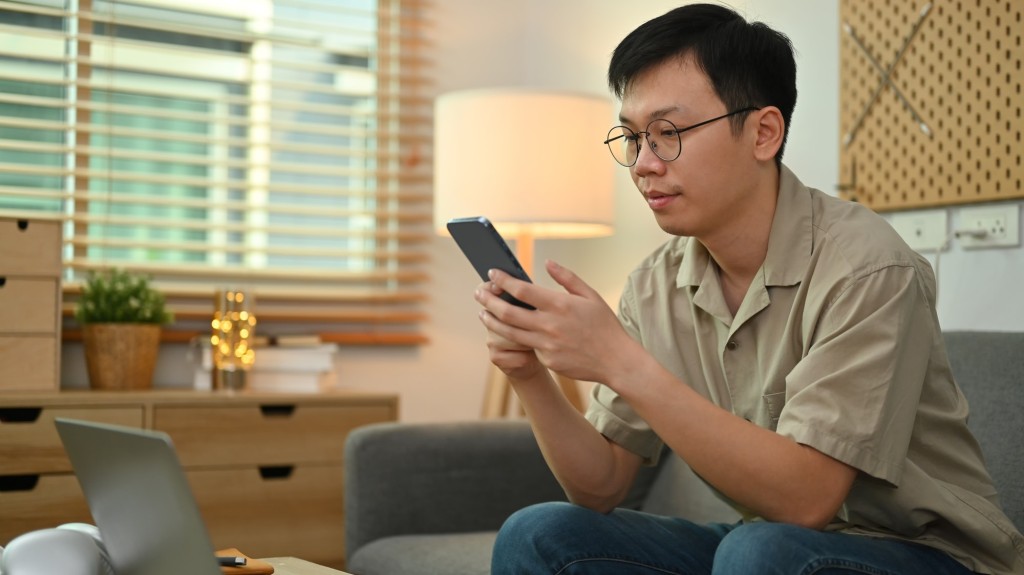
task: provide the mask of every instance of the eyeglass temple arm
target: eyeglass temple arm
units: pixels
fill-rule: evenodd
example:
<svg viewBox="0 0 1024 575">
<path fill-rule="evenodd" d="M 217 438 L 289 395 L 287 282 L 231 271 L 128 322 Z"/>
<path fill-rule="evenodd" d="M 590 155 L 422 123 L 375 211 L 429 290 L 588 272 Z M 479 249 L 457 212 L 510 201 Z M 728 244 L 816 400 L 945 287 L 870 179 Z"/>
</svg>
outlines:
<svg viewBox="0 0 1024 575">
<path fill-rule="evenodd" d="M 725 118 L 742 113 L 760 110 L 760 107 L 752 106 L 749 107 L 733 111 L 698 123 L 684 128 L 676 128 L 674 133 L 679 134 L 694 129 Z"/>
</svg>

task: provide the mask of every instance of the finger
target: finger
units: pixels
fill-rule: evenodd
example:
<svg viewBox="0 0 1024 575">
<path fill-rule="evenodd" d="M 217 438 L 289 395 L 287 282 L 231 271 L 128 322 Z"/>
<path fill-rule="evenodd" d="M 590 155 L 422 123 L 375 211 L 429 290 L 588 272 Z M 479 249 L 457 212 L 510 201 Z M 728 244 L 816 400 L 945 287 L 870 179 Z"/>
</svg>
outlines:
<svg viewBox="0 0 1024 575">
<path fill-rule="evenodd" d="M 499 295 L 503 292 L 507 293 L 518 300 L 533 306 L 537 307 L 537 299 L 539 295 L 535 285 L 527 281 L 521 280 L 501 270 L 495 269 L 491 269 L 488 274 L 493 287 L 492 292 Z"/>
<path fill-rule="evenodd" d="M 480 310 L 479 318 L 487 330 L 495 337 L 504 341 L 507 347 L 524 350 L 529 349 L 535 349 L 537 336 L 528 330 L 512 324 L 488 309 Z M 526 313 L 530 312 L 495 297 L 497 307 L 507 308 L 510 313 L 514 314 L 518 312 Z"/>
<path fill-rule="evenodd" d="M 601 299 L 600 294 L 570 270 L 551 260 L 546 260 L 545 266 L 549 275 L 570 294 L 577 295 L 589 299 Z"/>
<path fill-rule="evenodd" d="M 508 314 L 517 309 L 521 309 L 502 298 L 503 289 L 493 282 L 487 282 L 480 284 L 474 294 L 474 299 L 486 310 L 497 315 L 504 321 L 508 322 L 510 318 Z"/>
<path fill-rule="evenodd" d="M 492 315 L 503 323 L 518 325 L 517 321 L 522 319 L 515 315 L 516 310 L 523 310 L 500 297 L 504 291 L 492 282 L 486 282 L 480 285 L 474 293 L 474 299 L 484 308 L 481 311 Z"/>
<path fill-rule="evenodd" d="M 492 281 L 485 281 L 478 285 L 474 293 L 474 297 L 479 303 L 483 303 L 481 296 L 484 293 L 491 293 L 497 296 L 501 294 L 502 292 L 501 288 L 497 287 Z"/>
<path fill-rule="evenodd" d="M 488 346 L 494 348 L 501 348 L 513 351 L 527 351 L 533 349 L 515 342 L 494 330 L 505 331 L 497 326 L 506 325 L 485 308 L 478 312 L 478 318 L 486 329 Z M 488 316 L 498 323 L 490 324 L 488 323 Z M 481 289 L 487 289 L 482 287 Z"/>
</svg>

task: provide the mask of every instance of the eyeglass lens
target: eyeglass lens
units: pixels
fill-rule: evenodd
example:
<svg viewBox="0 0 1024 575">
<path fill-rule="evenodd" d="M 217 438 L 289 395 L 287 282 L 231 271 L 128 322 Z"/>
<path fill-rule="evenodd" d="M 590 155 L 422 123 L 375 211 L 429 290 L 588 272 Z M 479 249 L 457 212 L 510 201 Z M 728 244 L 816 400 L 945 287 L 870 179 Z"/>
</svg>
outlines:
<svg viewBox="0 0 1024 575">
<path fill-rule="evenodd" d="M 657 156 L 664 161 L 674 161 L 680 154 L 680 148 L 681 144 L 679 131 L 673 123 L 664 119 L 656 119 L 649 124 L 646 131 L 639 134 L 623 126 L 617 126 L 611 129 L 607 138 L 609 148 L 615 160 L 623 166 L 631 166 L 636 162 L 639 151 L 643 144 L 640 139 L 640 134 L 644 134 L 646 142 Z"/>
</svg>

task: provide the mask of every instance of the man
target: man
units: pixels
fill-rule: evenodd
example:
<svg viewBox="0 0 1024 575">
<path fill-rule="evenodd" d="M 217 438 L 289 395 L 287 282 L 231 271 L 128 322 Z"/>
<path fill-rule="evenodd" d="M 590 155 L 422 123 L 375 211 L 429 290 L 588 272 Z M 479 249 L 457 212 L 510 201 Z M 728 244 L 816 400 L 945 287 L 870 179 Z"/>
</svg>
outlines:
<svg viewBox="0 0 1024 575">
<path fill-rule="evenodd" d="M 718 5 L 687 5 L 644 24 L 622 41 L 611 59 L 608 81 L 621 102 L 621 126 L 611 130 L 607 141 L 615 160 L 626 167 L 661 228 L 677 236 L 645 259 L 629 277 L 617 316 L 580 277 L 550 261 L 545 269 L 565 292 L 519 281 L 495 270 L 476 292 L 493 362 L 509 376 L 547 461 L 572 503 L 541 504 L 516 513 L 500 530 L 493 557 L 493 573 L 928 573 L 1024 573 L 1024 539 L 1000 510 L 977 444 L 966 427 L 967 406 L 950 373 L 934 308 L 935 280 L 927 263 L 906 246 L 884 221 L 868 210 L 804 187 L 780 161 L 796 97 L 793 51 L 787 37 Z M 655 463 L 665 443 L 745 517 L 738 525 L 706 525 L 619 509 L 641 465 Z M 547 369 L 597 384 L 585 419 L 560 394 Z M 496 296 L 504 290 L 537 310 L 514 307 Z"/>
</svg>

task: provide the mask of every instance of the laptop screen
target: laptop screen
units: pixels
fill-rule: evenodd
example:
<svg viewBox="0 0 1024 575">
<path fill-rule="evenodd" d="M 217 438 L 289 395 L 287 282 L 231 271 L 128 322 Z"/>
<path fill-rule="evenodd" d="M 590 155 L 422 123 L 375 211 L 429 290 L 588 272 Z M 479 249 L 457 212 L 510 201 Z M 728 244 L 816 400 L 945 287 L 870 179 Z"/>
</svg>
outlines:
<svg viewBox="0 0 1024 575">
<path fill-rule="evenodd" d="M 169 436 L 161 432 L 61 418 L 56 418 L 56 425 L 116 573 L 120 575 L 220 575 L 220 571 L 204 524 Z"/>
</svg>

